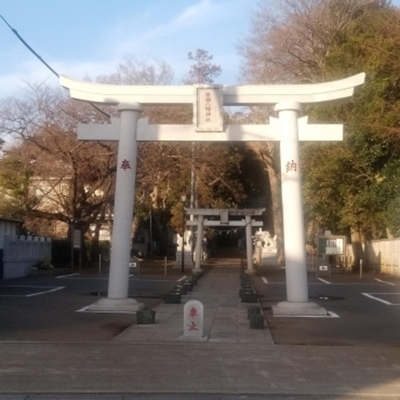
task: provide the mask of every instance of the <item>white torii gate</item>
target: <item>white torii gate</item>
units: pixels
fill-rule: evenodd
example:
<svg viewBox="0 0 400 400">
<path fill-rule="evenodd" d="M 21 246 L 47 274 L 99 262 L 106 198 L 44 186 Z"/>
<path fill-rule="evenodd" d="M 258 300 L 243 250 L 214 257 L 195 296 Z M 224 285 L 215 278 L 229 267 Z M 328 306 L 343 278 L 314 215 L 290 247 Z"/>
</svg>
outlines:
<svg viewBox="0 0 400 400">
<path fill-rule="evenodd" d="M 141 86 L 100 84 L 75 80 L 61 76 L 60 84 L 69 90 L 73 99 L 119 106 L 120 120 L 113 119 L 111 125 L 79 125 L 78 138 L 84 140 L 114 140 L 119 142 L 117 167 L 113 233 L 108 292 L 108 296 L 89 307 L 93 310 L 135 311 L 143 306 L 135 300 L 128 298 L 129 266 L 136 166 L 137 141 L 280 141 L 282 192 L 287 300 L 273 307 L 274 315 L 326 314 L 326 310 L 314 303 L 308 301 L 307 273 L 299 156 L 299 140 L 318 140 L 323 141 L 342 140 L 343 125 L 307 125 L 307 117 L 298 119 L 301 104 L 321 103 L 352 96 L 355 87 L 364 83 L 366 74 L 362 73 L 345 79 L 327 83 L 291 85 L 256 85 L 234 86 L 207 85 L 181 86 Z M 146 120 L 138 120 L 143 105 L 163 105 L 194 104 L 194 125 L 149 125 Z M 275 105 L 279 118 L 270 118 L 269 125 L 223 125 L 223 106 L 247 106 L 251 105 Z"/>
<path fill-rule="evenodd" d="M 186 222 L 186 225 L 193 226 L 197 226 L 197 236 L 196 249 L 195 266 L 193 270 L 193 273 L 201 272 L 201 257 L 203 233 L 203 226 L 217 226 L 230 227 L 234 226 L 241 227 L 245 227 L 246 241 L 246 250 L 247 268 L 245 271 L 248 275 L 254 274 L 253 263 L 252 240 L 252 227 L 254 226 L 263 227 L 263 222 L 250 219 L 253 216 L 258 216 L 262 215 L 266 208 L 248 209 L 209 209 L 199 208 L 197 209 L 185 208 L 185 213 L 191 216 L 196 216 L 196 220 L 191 220 Z M 242 220 L 229 220 L 229 216 L 241 216 L 246 217 Z M 208 216 L 219 217 L 217 220 L 212 220 L 205 218 L 203 218 Z"/>
</svg>

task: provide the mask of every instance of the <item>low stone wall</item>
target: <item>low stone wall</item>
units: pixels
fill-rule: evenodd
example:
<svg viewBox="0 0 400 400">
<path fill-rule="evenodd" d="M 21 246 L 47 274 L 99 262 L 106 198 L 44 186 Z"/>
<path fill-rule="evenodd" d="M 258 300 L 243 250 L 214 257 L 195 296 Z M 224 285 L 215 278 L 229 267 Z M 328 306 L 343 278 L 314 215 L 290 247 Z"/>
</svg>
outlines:
<svg viewBox="0 0 400 400">
<path fill-rule="evenodd" d="M 364 245 L 366 256 L 369 267 L 374 269 L 380 272 L 390 275 L 400 277 L 400 239 L 394 239 L 378 240 L 369 242 Z"/>
<path fill-rule="evenodd" d="M 373 270 L 393 276 L 400 277 L 400 238 L 390 239 L 377 240 L 369 242 L 365 242 L 362 244 L 365 254 L 365 258 L 366 266 L 369 270 Z M 351 268 L 355 260 L 353 248 L 351 244 L 346 245 L 346 251 L 345 255 L 340 256 L 342 266 L 349 268 Z M 317 257 L 307 253 L 307 270 L 310 272 L 314 272 L 319 261 Z"/>
<path fill-rule="evenodd" d="M 42 237 L 31 237 L 4 236 L 3 263 L 3 280 L 28 276 L 30 268 L 47 257 L 51 259 L 51 239 Z"/>
</svg>

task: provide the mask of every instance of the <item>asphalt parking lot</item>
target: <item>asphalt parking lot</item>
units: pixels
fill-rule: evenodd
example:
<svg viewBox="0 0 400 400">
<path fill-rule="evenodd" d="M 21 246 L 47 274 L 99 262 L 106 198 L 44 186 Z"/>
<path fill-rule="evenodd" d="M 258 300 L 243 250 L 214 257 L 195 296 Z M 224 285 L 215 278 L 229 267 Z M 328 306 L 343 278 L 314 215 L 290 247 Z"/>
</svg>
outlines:
<svg viewBox="0 0 400 400">
<path fill-rule="evenodd" d="M 331 317 L 323 318 L 298 318 L 294 317 L 276 318 L 272 316 L 271 306 L 286 299 L 285 284 L 285 272 L 280 270 L 271 271 L 261 270 L 253 280 L 266 318 L 274 340 L 276 344 L 310 345 L 347 346 L 400 346 L 400 279 L 375 273 L 367 273 L 361 277 L 355 274 L 323 276 L 318 278 L 313 274 L 308 274 L 309 298 L 330 312 Z"/>
<path fill-rule="evenodd" d="M 376 274 L 364 274 L 361 280 L 357 274 L 339 275 L 318 278 L 313 274 L 308 274 L 308 283 L 310 300 L 315 301 L 331 313 L 329 318 L 276 318 L 272 315 L 271 306 L 286 299 L 285 286 L 285 271 L 261 269 L 252 279 L 275 344 L 339 346 L 400 346 L 400 279 Z M 68 341 L 72 342 L 91 341 L 110 341 L 137 320 L 133 314 L 109 314 L 87 313 L 85 308 L 107 294 L 108 273 L 101 274 L 94 272 L 75 272 L 57 276 L 36 276 L 0 282 L 0 341 Z M 183 275 L 180 271 L 174 269 L 165 276 L 159 272 L 130 277 L 129 295 L 141 302 L 148 308 L 155 308 L 162 300 L 163 294 L 172 289 Z M 205 267 L 206 273 L 212 267 Z"/>
<path fill-rule="evenodd" d="M 108 273 L 103 274 L 83 272 L 76 272 L 58 276 L 32 276 L 24 278 L 4 281 L 0 281 L 0 341 L 106 341 L 110 340 L 137 320 L 133 314 L 107 314 L 89 313 L 84 310 L 100 298 L 106 296 L 108 281 Z M 129 296 L 145 304 L 146 308 L 153 308 L 162 301 L 163 294 L 173 288 L 183 275 L 175 270 L 173 275 L 168 276 L 153 274 L 130 277 Z"/>
</svg>

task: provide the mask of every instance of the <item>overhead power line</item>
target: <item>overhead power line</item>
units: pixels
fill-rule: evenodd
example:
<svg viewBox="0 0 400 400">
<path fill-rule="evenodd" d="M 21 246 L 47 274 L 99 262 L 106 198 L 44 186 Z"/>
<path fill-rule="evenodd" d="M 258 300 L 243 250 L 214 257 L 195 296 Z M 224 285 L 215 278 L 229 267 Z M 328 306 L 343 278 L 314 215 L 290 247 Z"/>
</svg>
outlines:
<svg viewBox="0 0 400 400">
<path fill-rule="evenodd" d="M 13 28 L 1 14 L 0 17 L 4 22 L 17 37 L 24 45 L 24 46 L 28 48 L 30 52 L 34 54 L 58 79 L 61 76 L 42 58 L 19 34 L 16 29 Z M 110 115 L 105 112 L 92 103 L 89 103 L 91 106 L 104 115 L 108 117 L 110 117 Z"/>
<path fill-rule="evenodd" d="M 26 47 L 43 63 L 49 70 L 59 78 L 59 74 L 48 64 L 44 61 L 42 57 L 32 49 L 32 47 L 27 44 L 27 43 L 12 26 L 8 23 L 4 17 L 0 15 L 0 16 L 6 24 L 11 30 Z"/>
</svg>

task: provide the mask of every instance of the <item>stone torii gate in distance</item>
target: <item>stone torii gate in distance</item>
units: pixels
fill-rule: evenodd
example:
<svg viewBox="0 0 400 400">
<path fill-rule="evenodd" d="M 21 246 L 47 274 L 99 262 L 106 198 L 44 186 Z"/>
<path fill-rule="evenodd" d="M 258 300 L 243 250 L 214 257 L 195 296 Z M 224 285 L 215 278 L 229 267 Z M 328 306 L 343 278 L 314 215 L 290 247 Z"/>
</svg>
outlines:
<svg viewBox="0 0 400 400">
<path fill-rule="evenodd" d="M 299 118 L 300 105 L 326 102 L 352 96 L 355 87 L 364 83 L 366 74 L 362 73 L 345 79 L 332 82 L 315 84 L 222 86 L 218 85 L 150 86 L 110 85 L 80 81 L 61 76 L 60 84 L 69 90 L 73 99 L 117 106 L 120 113 L 120 119 L 113 119 L 111 125 L 79 125 L 78 138 L 84 140 L 118 140 L 118 152 L 112 247 L 108 288 L 108 296 L 91 305 L 90 310 L 111 311 L 136 311 L 143 306 L 135 300 L 128 298 L 130 249 L 131 245 L 131 223 L 133 216 L 134 194 L 136 169 L 137 141 L 280 141 L 281 172 L 287 300 L 272 307 L 274 315 L 325 315 L 327 310 L 308 300 L 305 240 L 299 156 L 299 140 L 328 141 L 342 140 L 343 125 L 307 125 L 307 118 Z M 194 125 L 149 125 L 146 120 L 138 120 L 143 105 L 176 105 L 192 104 L 194 112 Z M 270 125 L 223 125 L 223 106 L 274 105 L 279 118 L 270 118 Z"/>
</svg>

